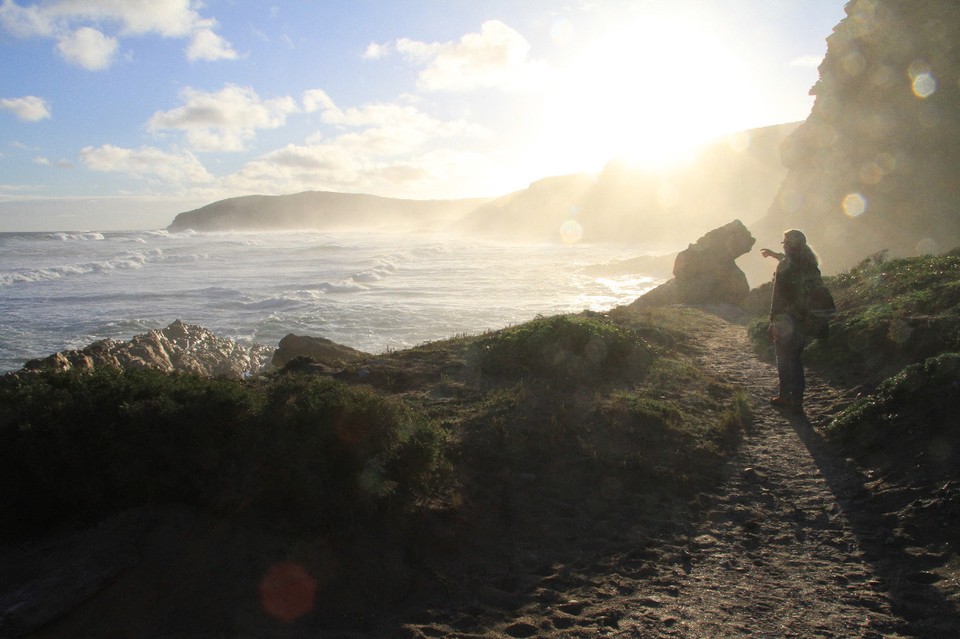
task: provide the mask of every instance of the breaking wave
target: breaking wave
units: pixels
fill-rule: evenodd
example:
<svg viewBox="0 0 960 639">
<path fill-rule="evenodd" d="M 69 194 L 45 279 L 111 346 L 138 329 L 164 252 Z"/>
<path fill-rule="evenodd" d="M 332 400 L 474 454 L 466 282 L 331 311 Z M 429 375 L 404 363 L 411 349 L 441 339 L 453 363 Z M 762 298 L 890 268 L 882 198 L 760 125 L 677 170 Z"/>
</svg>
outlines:
<svg viewBox="0 0 960 639">
<path fill-rule="evenodd" d="M 121 253 L 111 259 L 99 261 L 57 265 L 34 269 L 28 269 L 10 272 L 0 272 L 0 286 L 8 286 L 16 284 L 40 282 L 64 278 L 79 277 L 94 274 L 102 274 L 120 270 L 139 269 L 152 262 L 162 261 L 164 256 L 162 249 L 153 249 L 142 252 L 132 251 Z"/>
</svg>

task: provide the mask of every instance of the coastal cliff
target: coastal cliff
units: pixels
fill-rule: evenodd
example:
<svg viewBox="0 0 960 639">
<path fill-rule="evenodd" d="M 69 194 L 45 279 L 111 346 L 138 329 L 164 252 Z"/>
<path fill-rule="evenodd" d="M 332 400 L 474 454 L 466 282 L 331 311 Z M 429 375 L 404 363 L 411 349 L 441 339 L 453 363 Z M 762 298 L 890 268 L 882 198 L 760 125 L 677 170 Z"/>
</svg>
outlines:
<svg viewBox="0 0 960 639">
<path fill-rule="evenodd" d="M 442 226 L 483 204 L 484 199 L 442 200 L 411 200 L 379 197 L 361 194 L 310 191 L 296 194 L 274 196 L 254 195 L 221 200 L 191 211 L 178 214 L 166 230 L 224 231 L 293 230 L 309 229 L 326 230 L 345 230 L 363 228 L 379 228 L 383 230 L 431 228 Z"/>
<path fill-rule="evenodd" d="M 772 246 L 786 228 L 805 228 L 829 272 L 835 273 L 855 265 L 867 255 L 887 248 L 896 257 L 941 252 L 960 243 L 960 70 L 960 3 L 937 0 L 854 0 L 845 6 L 846 15 L 827 39 L 827 53 L 819 69 L 821 78 L 810 91 L 816 97 L 810 116 L 784 143 L 782 156 L 788 171 L 764 221 L 749 228 L 757 235 L 760 246 Z"/>
</svg>

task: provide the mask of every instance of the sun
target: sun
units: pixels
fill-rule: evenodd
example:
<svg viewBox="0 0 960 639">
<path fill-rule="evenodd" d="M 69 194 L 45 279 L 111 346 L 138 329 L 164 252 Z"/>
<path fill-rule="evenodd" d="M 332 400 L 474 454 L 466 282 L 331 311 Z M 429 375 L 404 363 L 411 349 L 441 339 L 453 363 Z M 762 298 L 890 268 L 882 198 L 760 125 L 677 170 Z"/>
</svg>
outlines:
<svg viewBox="0 0 960 639">
<path fill-rule="evenodd" d="M 730 41 L 690 15 L 678 16 L 659 16 L 610 29 L 604 36 L 585 47 L 575 61 L 559 75 L 544 108 L 540 140 L 547 154 L 587 166 L 601 166 L 615 157 L 648 168 L 666 167 L 690 157 L 706 142 L 751 126 L 757 119 L 757 100 L 750 83 L 751 74 L 744 58 L 736 54 Z"/>
</svg>

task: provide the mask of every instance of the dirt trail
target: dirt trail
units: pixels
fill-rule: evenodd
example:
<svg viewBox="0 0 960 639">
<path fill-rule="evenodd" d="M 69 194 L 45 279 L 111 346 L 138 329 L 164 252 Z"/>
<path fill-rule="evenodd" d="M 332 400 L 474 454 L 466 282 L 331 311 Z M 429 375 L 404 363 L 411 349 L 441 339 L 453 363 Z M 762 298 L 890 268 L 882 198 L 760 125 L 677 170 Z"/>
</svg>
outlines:
<svg viewBox="0 0 960 639">
<path fill-rule="evenodd" d="M 862 525 L 847 516 L 858 487 L 857 474 L 824 451 L 813 424 L 826 420 L 837 405 L 845 403 L 842 394 L 810 374 L 806 418 L 776 411 L 766 401 L 777 387 L 775 367 L 758 361 L 751 351 L 742 325 L 725 323 L 703 343 L 703 364 L 727 381 L 747 390 L 756 414 L 755 425 L 735 459 L 736 470 L 705 516 L 702 534 L 692 540 L 688 571 L 681 579 L 678 595 L 665 610 L 677 618 L 675 636 L 712 637 L 747 635 L 755 637 L 879 637 L 895 631 L 899 624 L 883 581 L 865 553 Z M 885 531 L 876 529 L 870 536 L 883 538 Z"/>
<path fill-rule="evenodd" d="M 645 549 L 628 535 L 618 535 L 602 524 L 577 533 L 571 543 L 584 545 L 564 568 L 536 563 L 504 569 L 504 575 L 481 589 L 472 607 L 423 613 L 423 621 L 402 625 L 406 637 L 550 637 L 721 638 L 942 638 L 960 636 L 956 607 L 935 588 L 922 566 L 928 551 L 897 537 L 894 521 L 888 522 L 865 485 L 869 482 L 850 462 L 830 452 L 816 430 L 851 400 L 850 391 L 834 388 L 809 373 L 806 417 L 776 411 L 767 401 L 777 386 L 775 366 L 756 359 L 739 317 L 720 319 L 704 337 L 698 359 L 726 382 L 746 390 L 756 419 L 730 466 L 730 478 L 711 495 L 703 497 L 703 510 L 687 533 L 667 529 L 663 542 Z M 536 558 L 536 542 L 523 551 Z"/>
</svg>

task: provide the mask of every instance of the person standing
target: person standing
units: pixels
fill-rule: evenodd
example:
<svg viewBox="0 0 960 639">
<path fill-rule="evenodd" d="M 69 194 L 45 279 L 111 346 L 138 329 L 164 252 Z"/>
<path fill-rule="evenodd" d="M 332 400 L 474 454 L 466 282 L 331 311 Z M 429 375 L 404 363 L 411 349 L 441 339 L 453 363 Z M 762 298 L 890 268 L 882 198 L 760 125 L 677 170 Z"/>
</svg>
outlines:
<svg viewBox="0 0 960 639">
<path fill-rule="evenodd" d="M 811 284 L 821 282 L 818 257 L 808 245 L 805 236 L 800 230 L 793 229 L 785 232 L 782 244 L 785 252 L 781 253 L 765 248 L 761 249 L 761 256 L 775 258 L 778 262 L 774 278 L 770 315 L 770 334 L 773 341 L 776 355 L 779 381 L 779 394 L 769 401 L 774 406 L 798 413 L 803 413 L 803 397 L 805 389 L 805 376 L 802 361 L 802 352 L 810 338 L 804 327 L 804 320 L 810 310 L 807 306 L 806 292 Z"/>
</svg>

